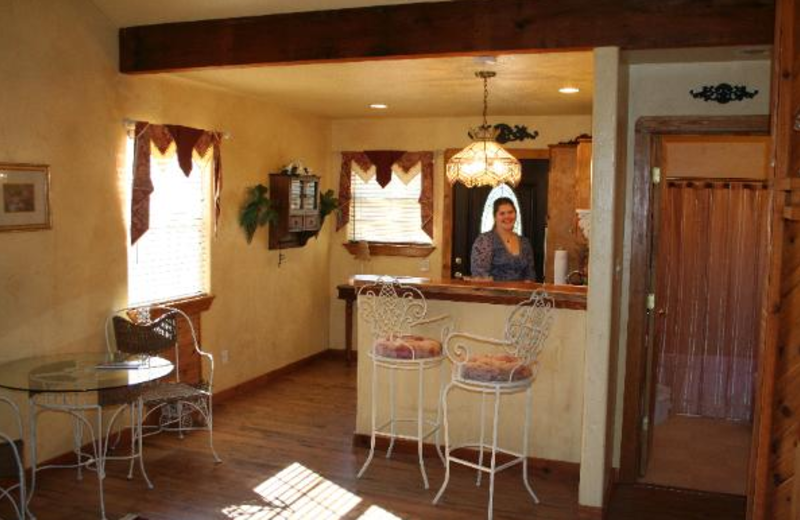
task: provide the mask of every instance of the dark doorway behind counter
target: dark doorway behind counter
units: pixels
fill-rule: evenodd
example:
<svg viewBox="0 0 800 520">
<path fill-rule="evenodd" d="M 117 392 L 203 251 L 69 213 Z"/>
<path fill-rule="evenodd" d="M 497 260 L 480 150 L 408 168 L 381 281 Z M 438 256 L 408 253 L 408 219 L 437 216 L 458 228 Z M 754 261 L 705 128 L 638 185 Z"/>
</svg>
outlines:
<svg viewBox="0 0 800 520">
<path fill-rule="evenodd" d="M 519 185 L 512 189 L 519 203 L 519 213 L 518 218 L 522 225 L 522 235 L 530 239 L 534 252 L 534 265 L 538 282 L 544 281 L 544 249 L 547 212 L 549 159 L 521 159 L 522 169 L 522 179 Z M 467 188 L 461 184 L 456 184 L 453 188 L 452 226 L 451 233 L 452 240 L 451 267 L 450 277 L 457 278 L 470 275 L 470 256 L 472 244 L 481 231 L 481 222 L 484 209 L 492 187 Z"/>
</svg>

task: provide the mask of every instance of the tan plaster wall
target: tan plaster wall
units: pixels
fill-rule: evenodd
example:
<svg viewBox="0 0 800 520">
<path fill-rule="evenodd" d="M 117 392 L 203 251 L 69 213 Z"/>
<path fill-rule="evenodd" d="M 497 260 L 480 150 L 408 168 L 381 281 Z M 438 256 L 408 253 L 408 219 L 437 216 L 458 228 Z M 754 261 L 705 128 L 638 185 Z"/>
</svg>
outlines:
<svg viewBox="0 0 800 520">
<path fill-rule="evenodd" d="M 593 160 L 591 229 L 590 244 L 591 250 L 589 268 L 591 279 L 587 296 L 587 315 L 581 459 L 579 495 L 579 504 L 592 507 L 602 507 L 607 473 L 607 447 L 611 441 L 608 431 L 609 417 L 609 382 L 611 371 L 614 307 L 614 259 L 617 206 L 622 202 L 617 183 L 618 147 L 623 145 L 618 138 L 620 91 L 619 49 L 609 47 L 594 49 L 594 68 L 596 72 L 595 99 L 593 105 Z"/>
<path fill-rule="evenodd" d="M 223 209 L 219 232 L 211 247 L 211 289 L 217 300 L 203 319 L 203 343 L 217 357 L 216 389 L 224 389 L 326 348 L 328 341 L 328 254 L 330 234 L 325 231 L 304 248 L 285 251 L 286 263 L 278 269 L 278 253 L 266 249 L 266 230 L 261 230 L 249 247 L 236 221 L 246 186 L 265 181 L 267 173 L 296 158 L 323 174 L 323 188 L 333 186 L 326 168 L 330 146 L 328 121 L 289 112 L 263 102 L 162 77 L 128 77 L 117 74 L 117 32 L 90 1 L 0 0 L 0 33 L 8 44 L 0 47 L 0 162 L 33 162 L 50 164 L 53 230 L 0 234 L 0 361 L 53 352 L 98 351 L 104 349 L 103 326 L 106 313 L 127 303 L 126 241 L 123 173 L 125 137 L 122 121 L 124 117 L 228 131 L 234 136 L 222 145 L 224 172 Z M 40 436 L 40 456 L 45 459 L 68 450 L 71 430 L 55 419 L 45 421 L 46 433 Z M 221 349 L 230 350 L 230 364 L 221 364 Z M 1 417 L 0 428 L 8 428 L 7 417 Z"/>
<path fill-rule="evenodd" d="M 542 367 L 534 384 L 531 410 L 530 457 L 580 463 L 580 453 L 586 321 L 586 311 L 557 309 L 552 329 L 539 359 Z M 488 337 L 502 338 L 505 321 L 513 306 L 443 301 L 428 301 L 428 317 L 448 314 L 455 322 L 455 329 Z M 455 388 L 448 396 L 450 439 L 454 445 L 480 439 L 480 395 Z M 371 378 L 373 367 L 367 355 L 372 341 L 369 326 L 359 315 L 357 343 L 362 361 L 358 365 L 358 409 L 356 431 L 369 435 L 372 398 Z M 523 421 L 525 414 L 525 392 L 502 398 L 499 424 L 501 448 L 522 452 Z M 418 375 L 411 371 L 396 378 L 397 417 L 416 417 Z M 424 385 L 426 418 L 435 419 L 440 373 L 433 368 L 426 373 Z M 389 377 L 385 369 L 379 369 L 378 390 L 378 425 L 389 419 Z M 486 409 L 487 432 L 491 432 L 493 398 L 487 396 Z M 449 382 L 451 365 L 446 361 L 441 374 Z M 434 337 L 439 333 L 431 328 L 424 332 Z M 372 464 L 385 464 L 381 457 L 376 457 Z M 411 433 L 415 425 L 410 425 L 411 430 L 401 430 L 401 433 Z"/>
<path fill-rule="evenodd" d="M 358 262 L 340 245 L 347 241 L 346 228 L 336 232 L 332 224 L 330 230 L 332 234 L 330 257 L 330 348 L 344 348 L 344 303 L 337 300 L 336 285 L 347 281 L 349 277 L 359 273 L 421 276 L 438 278 L 441 274 L 441 248 L 444 175 L 444 150 L 451 148 L 460 148 L 468 144 L 467 130 L 480 122 L 475 118 L 431 118 L 425 119 L 379 118 L 371 119 L 336 120 L 332 122 L 331 151 L 328 170 L 336 180 L 338 194 L 338 178 L 341 166 L 340 151 L 378 149 L 429 150 L 435 151 L 434 190 L 434 245 L 436 249 L 429 257 L 427 262 L 412 258 L 392 257 L 373 257 L 369 263 Z M 490 118 L 490 123 L 502 121 L 511 124 L 527 125 L 529 130 L 539 130 L 539 135 L 535 140 L 507 144 L 509 148 L 547 149 L 548 145 L 572 139 L 581 134 L 591 132 L 591 115 L 581 116 L 556 116 L 528 117 L 506 116 Z"/>
<path fill-rule="evenodd" d="M 628 87 L 629 91 L 627 143 L 626 177 L 625 232 L 623 246 L 621 306 L 620 311 L 620 329 L 617 358 L 617 374 L 613 460 L 614 467 L 619 467 L 626 356 L 631 242 L 630 226 L 631 219 L 635 125 L 639 118 L 645 116 L 712 116 L 765 115 L 769 113 L 770 73 L 770 62 L 765 60 L 737 62 L 675 63 L 637 63 L 629 65 Z M 744 84 L 751 90 L 758 90 L 759 94 L 753 99 L 723 104 L 693 99 L 688 92 L 706 85 L 716 85 L 724 82 L 735 85 Z"/>
</svg>

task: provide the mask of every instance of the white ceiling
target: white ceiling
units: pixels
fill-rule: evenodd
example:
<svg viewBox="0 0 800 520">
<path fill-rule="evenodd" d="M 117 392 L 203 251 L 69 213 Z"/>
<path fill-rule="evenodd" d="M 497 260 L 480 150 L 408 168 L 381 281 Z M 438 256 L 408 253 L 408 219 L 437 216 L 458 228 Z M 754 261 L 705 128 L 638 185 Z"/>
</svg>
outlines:
<svg viewBox="0 0 800 520">
<path fill-rule="evenodd" d="M 471 57 L 434 58 L 230 69 L 215 69 L 180 73 L 176 76 L 271 100 L 287 107 L 330 118 L 371 117 L 434 117 L 477 116 L 482 112 L 483 83 L 474 73 L 482 69 L 497 71 L 497 76 L 489 81 L 489 115 L 530 115 L 591 114 L 593 65 L 591 52 L 570 53 L 526 54 L 498 56 L 494 65 L 487 65 Z M 567 95 L 557 92 L 561 86 L 576 86 L 582 90 L 577 94 Z M 368 108 L 371 103 L 386 103 L 390 108 L 379 111 Z"/>
</svg>

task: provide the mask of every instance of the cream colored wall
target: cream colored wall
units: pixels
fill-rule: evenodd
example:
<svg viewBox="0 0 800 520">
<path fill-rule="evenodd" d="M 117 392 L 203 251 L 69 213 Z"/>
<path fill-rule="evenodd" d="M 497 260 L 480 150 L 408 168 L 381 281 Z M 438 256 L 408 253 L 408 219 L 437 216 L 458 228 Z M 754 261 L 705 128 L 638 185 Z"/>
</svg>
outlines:
<svg viewBox="0 0 800 520">
<path fill-rule="evenodd" d="M 335 287 L 355 274 L 366 272 L 372 274 L 409 275 L 439 278 L 441 274 L 441 249 L 444 176 L 443 151 L 449 148 L 460 148 L 469 143 L 466 133 L 469 129 L 479 123 L 478 118 L 440 118 L 418 119 L 389 118 L 377 116 L 372 119 L 337 120 L 332 122 L 331 151 L 328 170 L 337 180 L 341 167 L 340 152 L 376 149 L 431 150 L 435 152 L 434 189 L 434 245 L 436 249 L 425 262 L 419 259 L 396 257 L 373 257 L 369 263 L 358 262 L 340 245 L 347 241 L 346 227 L 338 232 L 331 225 L 330 278 L 330 348 L 344 348 L 344 303 L 338 300 Z M 537 130 L 540 134 L 535 140 L 507 144 L 508 148 L 524 148 L 547 149 L 548 145 L 572 139 L 580 134 L 591 132 L 591 116 L 546 116 L 536 117 L 498 116 L 490 119 L 490 123 L 501 121 L 511 124 L 527 125 L 530 130 Z"/>
<path fill-rule="evenodd" d="M 123 77 L 120 82 L 120 104 L 124 116 L 139 120 L 174 122 L 201 128 L 223 129 L 231 133 L 232 138 L 223 142 L 224 183 L 221 218 L 217 238 L 212 242 L 211 291 L 215 298 L 214 306 L 203 318 L 204 343 L 221 362 L 221 350 L 229 350 L 228 365 L 217 364 L 217 385 L 221 390 L 320 351 L 328 345 L 328 303 L 323 296 L 328 286 L 327 264 L 329 233 L 325 231 L 302 248 L 282 250 L 285 260 L 278 268 L 278 251 L 267 250 L 267 229 L 260 229 L 249 247 L 238 224 L 238 212 L 248 186 L 269 181 L 266 174 L 297 158 L 314 171 L 324 174 L 322 189 L 331 188 L 331 176 L 325 173 L 329 132 L 326 120 L 293 114 L 252 99 L 231 95 L 223 91 L 201 89 L 189 82 L 145 77 Z M 332 227 L 331 218 L 324 225 Z"/>
<path fill-rule="evenodd" d="M 608 431 L 611 419 L 608 414 L 609 406 L 613 332 L 615 271 L 614 265 L 617 207 L 623 201 L 618 189 L 618 147 L 623 146 L 618 137 L 619 114 L 618 107 L 621 101 L 620 75 L 625 73 L 619 68 L 619 49 L 610 47 L 595 49 L 595 97 L 593 105 L 593 150 L 592 205 L 590 245 L 591 249 L 589 269 L 592 277 L 587 296 L 587 320 L 581 457 L 579 503 L 591 507 L 602 507 L 607 473 L 607 447 L 611 441 Z"/>
<path fill-rule="evenodd" d="M 581 424 L 586 322 L 586 311 L 557 309 L 552 329 L 540 357 L 540 373 L 534 384 L 531 410 L 530 457 L 580 463 Z M 489 337 L 502 338 L 505 321 L 513 307 L 506 305 L 500 305 L 430 300 L 428 304 L 428 316 L 450 315 L 455 321 L 455 329 Z M 475 441 L 480 437 L 480 396 L 456 388 L 448 396 L 450 439 L 453 444 Z M 369 326 L 359 315 L 357 343 L 363 362 L 358 363 L 358 409 L 356 431 L 362 434 L 369 434 L 372 391 L 371 384 L 372 364 L 367 356 L 372 340 Z M 500 415 L 500 446 L 513 451 L 521 451 L 525 399 L 523 393 L 502 398 Z M 417 375 L 411 371 L 396 377 L 397 417 L 416 417 Z M 426 418 L 434 418 L 436 413 L 436 397 L 439 391 L 439 371 L 431 370 L 425 376 Z M 378 424 L 388 419 L 388 373 L 380 368 L 378 389 L 379 401 Z M 487 398 L 487 427 L 491 432 L 492 399 Z M 443 369 L 442 376 L 449 382 L 451 366 L 448 360 Z M 427 329 L 426 333 L 435 337 L 438 333 L 436 329 Z M 400 433 L 412 433 L 410 429 Z"/>
<path fill-rule="evenodd" d="M 286 263 L 278 269 L 278 253 L 266 250 L 266 232 L 262 229 L 249 247 L 237 223 L 237 213 L 246 187 L 266 180 L 266 174 L 293 159 L 300 159 L 324 176 L 323 187 L 331 187 L 333 177 L 325 172 L 330 148 L 329 122 L 308 116 L 290 113 L 263 102 L 160 77 L 122 77 L 117 72 L 117 32 L 89 1 L 0 0 L 0 33 L 9 44 L 0 47 L 0 162 L 33 162 L 50 164 L 53 230 L 0 234 L 0 361 L 55 352 L 99 351 L 104 349 L 103 324 L 108 311 L 126 305 L 126 248 L 123 170 L 125 141 L 123 117 L 228 131 L 234 136 L 222 144 L 224 172 L 223 208 L 218 237 L 213 240 L 211 250 L 211 289 L 217 300 L 203 319 L 203 343 L 217 357 L 216 389 L 223 389 L 324 349 L 328 343 L 329 233 L 325 231 L 303 248 L 285 251 Z M 70 434 L 58 435 L 58 420 L 48 420 L 39 445 L 42 459 L 67 451 L 71 443 Z M 230 364 L 221 364 L 221 349 L 230 351 Z M 4 413 L 0 428 L 10 427 Z"/>
<path fill-rule="evenodd" d="M 770 75 L 770 62 L 766 60 L 756 61 L 696 63 L 685 64 L 667 63 L 631 63 L 628 84 L 629 89 L 626 176 L 626 202 L 624 247 L 623 251 L 620 335 L 618 345 L 614 448 L 613 462 L 615 467 L 619 467 L 626 355 L 631 242 L 630 227 L 631 219 L 635 125 L 639 118 L 645 116 L 712 116 L 765 115 L 769 113 Z M 707 102 L 691 97 L 688 91 L 707 85 L 716 85 L 720 83 L 743 84 L 750 90 L 760 91 L 755 98 L 726 104 Z"/>
</svg>

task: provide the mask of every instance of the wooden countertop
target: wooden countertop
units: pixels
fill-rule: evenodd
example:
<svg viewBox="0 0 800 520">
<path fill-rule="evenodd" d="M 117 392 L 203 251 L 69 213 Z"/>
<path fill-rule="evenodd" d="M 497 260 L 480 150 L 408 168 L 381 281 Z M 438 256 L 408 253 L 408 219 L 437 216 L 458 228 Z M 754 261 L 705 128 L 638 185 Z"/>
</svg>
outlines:
<svg viewBox="0 0 800 520">
<path fill-rule="evenodd" d="M 427 299 L 496 304 L 506 305 L 518 303 L 527 299 L 533 290 L 541 288 L 548 292 L 554 299 L 557 308 L 586 310 L 587 286 L 579 286 L 544 284 L 529 282 L 469 281 L 454 279 L 436 279 L 400 277 L 401 283 L 416 286 Z M 371 283 L 379 277 L 361 275 L 350 279 L 347 283 L 337 286 L 339 299 L 355 300 L 357 288 Z"/>
</svg>

